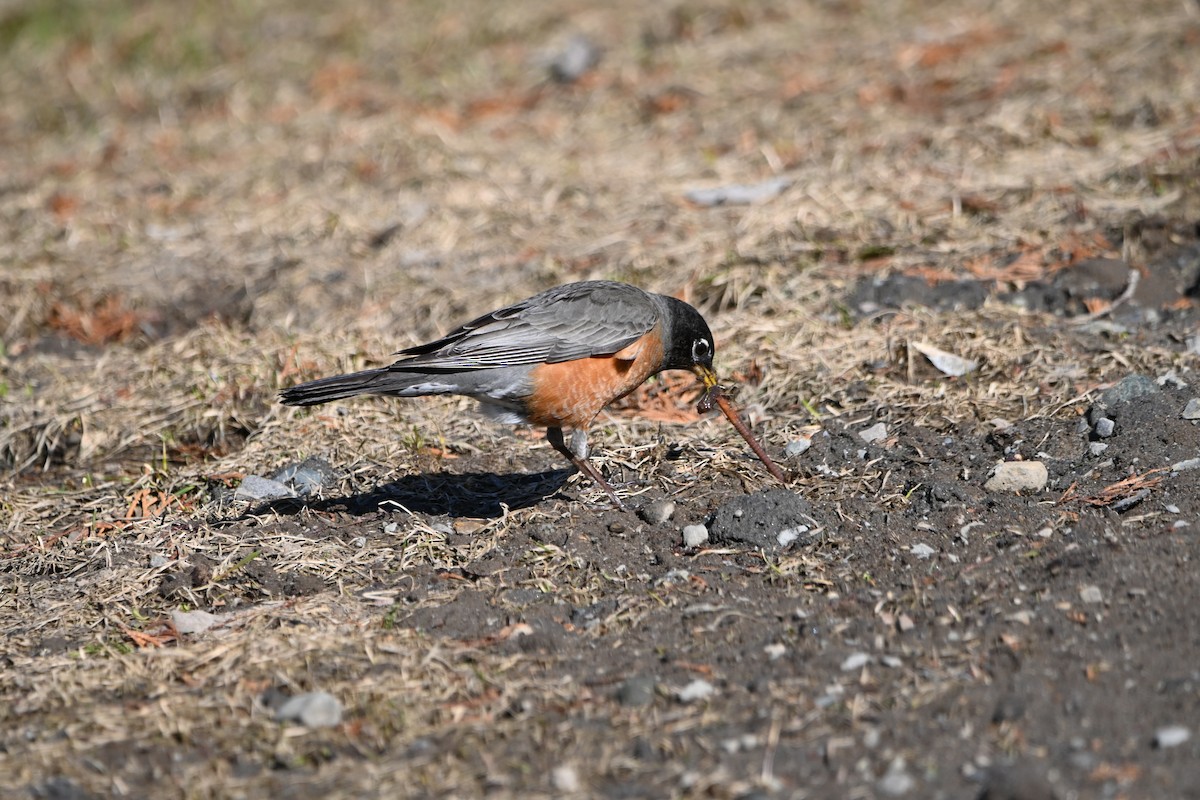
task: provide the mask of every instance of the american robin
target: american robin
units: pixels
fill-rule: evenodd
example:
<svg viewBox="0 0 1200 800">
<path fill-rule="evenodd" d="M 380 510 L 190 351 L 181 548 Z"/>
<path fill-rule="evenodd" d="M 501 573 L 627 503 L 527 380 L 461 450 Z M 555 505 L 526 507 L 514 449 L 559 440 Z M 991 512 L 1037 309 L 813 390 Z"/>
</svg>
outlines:
<svg viewBox="0 0 1200 800">
<path fill-rule="evenodd" d="M 502 422 L 546 426 L 549 443 L 607 492 L 618 507 L 624 507 L 615 492 L 588 460 L 587 428 L 602 409 L 664 369 L 692 370 L 710 390 L 718 384 L 712 365 L 714 341 L 707 323 L 695 308 L 675 298 L 646 292 L 631 285 L 609 281 L 589 281 L 562 285 L 475 319 L 436 341 L 399 351 L 403 358 L 386 367 L 316 380 L 281 391 L 282 403 L 305 407 L 363 394 L 409 397 L 453 393 L 476 398 L 483 413 Z M 563 428 L 570 429 L 569 443 L 564 439 Z"/>
</svg>

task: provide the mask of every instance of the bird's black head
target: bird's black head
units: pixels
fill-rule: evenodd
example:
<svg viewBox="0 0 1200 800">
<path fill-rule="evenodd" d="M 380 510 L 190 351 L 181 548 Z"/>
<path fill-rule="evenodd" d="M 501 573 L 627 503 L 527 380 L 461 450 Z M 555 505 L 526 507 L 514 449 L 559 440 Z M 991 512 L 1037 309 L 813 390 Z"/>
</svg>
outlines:
<svg viewBox="0 0 1200 800">
<path fill-rule="evenodd" d="M 717 379 L 712 367 L 715 348 L 713 336 L 706 322 L 697 310 L 690 305 L 674 298 L 664 297 L 667 302 L 669 330 L 664 331 L 665 336 L 664 369 L 685 369 L 693 372 L 708 386 L 716 385 Z"/>
</svg>

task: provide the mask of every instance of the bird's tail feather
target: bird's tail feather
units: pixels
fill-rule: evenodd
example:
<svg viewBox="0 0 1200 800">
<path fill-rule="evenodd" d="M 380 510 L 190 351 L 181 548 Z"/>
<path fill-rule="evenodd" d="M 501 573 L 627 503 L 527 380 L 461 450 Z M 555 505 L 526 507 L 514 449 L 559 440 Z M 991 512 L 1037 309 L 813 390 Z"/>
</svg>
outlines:
<svg viewBox="0 0 1200 800">
<path fill-rule="evenodd" d="M 385 385 L 394 382 L 395 374 L 386 369 L 375 369 L 320 379 L 285 389 L 280 392 L 280 399 L 283 404 L 297 406 L 308 406 L 322 404 L 363 394 L 380 394 L 399 387 Z"/>
</svg>

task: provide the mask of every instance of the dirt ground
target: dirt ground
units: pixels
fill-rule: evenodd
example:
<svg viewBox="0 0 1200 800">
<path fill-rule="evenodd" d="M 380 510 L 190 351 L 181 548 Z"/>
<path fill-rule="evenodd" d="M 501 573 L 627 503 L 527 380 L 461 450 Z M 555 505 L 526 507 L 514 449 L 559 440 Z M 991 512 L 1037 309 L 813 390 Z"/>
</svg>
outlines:
<svg viewBox="0 0 1200 800">
<path fill-rule="evenodd" d="M 25 798 L 246 797 L 1183 798 L 1200 797 L 1200 61 L 1200 7 L 1194 0 L 1042 3 L 562 3 L 410 2 L 177 4 L 59 0 L 0 7 L 0 695 L 0 795 Z M 534 432 L 487 423 L 463 399 L 354 400 L 302 411 L 277 404 L 280 387 L 373 364 L 485 311 L 561 282 L 620 279 L 687 299 L 703 311 L 718 340 L 717 369 L 788 481 L 779 486 L 721 417 L 697 414 L 691 376 L 666 374 L 601 416 L 591 433 L 595 461 L 635 511 L 618 511 Z M 313 491 L 276 498 L 255 489 L 298 473 Z"/>
</svg>

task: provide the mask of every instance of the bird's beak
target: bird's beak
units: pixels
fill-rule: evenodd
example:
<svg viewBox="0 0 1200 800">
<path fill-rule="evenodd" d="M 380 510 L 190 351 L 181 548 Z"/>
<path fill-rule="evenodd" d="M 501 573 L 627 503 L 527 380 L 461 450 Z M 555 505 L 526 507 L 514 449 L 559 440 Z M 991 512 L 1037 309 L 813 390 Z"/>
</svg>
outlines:
<svg viewBox="0 0 1200 800">
<path fill-rule="evenodd" d="M 706 391 L 710 391 L 719 385 L 719 380 L 717 375 L 713 369 L 701 364 L 697 364 L 692 367 L 693 371 L 705 387 Z"/>
</svg>

